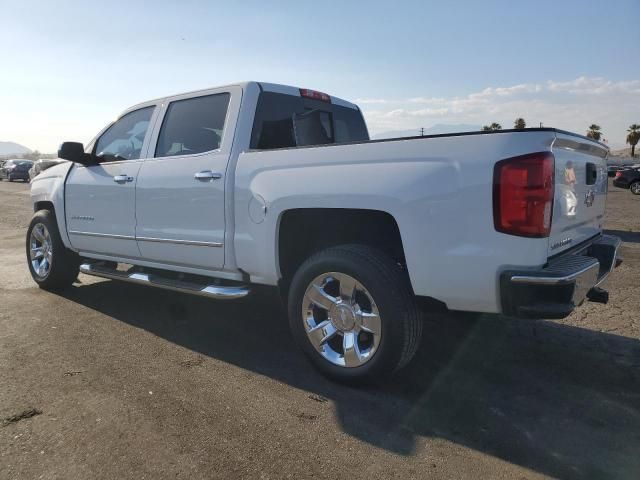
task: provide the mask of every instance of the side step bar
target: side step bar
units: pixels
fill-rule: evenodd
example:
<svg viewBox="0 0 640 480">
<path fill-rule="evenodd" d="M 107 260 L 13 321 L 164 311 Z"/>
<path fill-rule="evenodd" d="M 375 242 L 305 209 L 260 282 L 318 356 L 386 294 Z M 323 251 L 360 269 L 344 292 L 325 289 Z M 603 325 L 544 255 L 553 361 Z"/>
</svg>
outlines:
<svg viewBox="0 0 640 480">
<path fill-rule="evenodd" d="M 151 286 L 191 294 L 207 297 L 220 300 L 232 300 L 242 298 L 246 296 L 250 293 L 250 289 L 246 286 L 242 285 L 229 286 L 219 285 L 210 285 L 168 278 L 156 274 L 152 274 L 141 272 L 131 272 L 117 270 L 97 263 L 84 263 L 80 265 L 80 272 L 89 275 Z"/>
</svg>

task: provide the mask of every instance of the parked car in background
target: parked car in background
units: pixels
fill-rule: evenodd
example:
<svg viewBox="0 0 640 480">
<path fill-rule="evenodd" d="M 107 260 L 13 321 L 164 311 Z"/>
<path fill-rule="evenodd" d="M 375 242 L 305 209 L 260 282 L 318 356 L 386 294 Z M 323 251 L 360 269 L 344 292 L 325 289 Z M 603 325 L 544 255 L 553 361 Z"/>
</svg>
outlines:
<svg viewBox="0 0 640 480">
<path fill-rule="evenodd" d="M 613 181 L 613 184 L 615 187 L 628 189 L 635 195 L 640 195 L 640 168 L 628 168 L 630 169 L 622 170 L 617 172 Z"/>
<path fill-rule="evenodd" d="M 620 164 L 616 165 L 608 165 L 607 169 L 608 175 L 608 177 L 615 177 L 617 172 L 620 171 L 624 170 L 630 167 L 630 165 Z"/>
<path fill-rule="evenodd" d="M 37 160 L 29 171 L 29 179 L 30 181 L 43 171 L 67 160 L 57 159 L 43 159 Z"/>
<path fill-rule="evenodd" d="M 6 179 L 11 182 L 15 180 L 29 181 L 29 169 L 33 166 L 33 162 L 29 160 L 15 159 L 10 159 L 5 162 L 0 169 L 0 180 Z"/>
</svg>

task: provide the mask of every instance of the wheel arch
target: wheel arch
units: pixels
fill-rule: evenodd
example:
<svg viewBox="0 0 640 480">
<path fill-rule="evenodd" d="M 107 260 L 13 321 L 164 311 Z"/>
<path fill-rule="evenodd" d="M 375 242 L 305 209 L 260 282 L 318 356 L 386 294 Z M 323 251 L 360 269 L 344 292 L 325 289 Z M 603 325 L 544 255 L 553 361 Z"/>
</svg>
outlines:
<svg viewBox="0 0 640 480">
<path fill-rule="evenodd" d="M 293 208 L 281 212 L 277 223 L 275 252 L 279 278 L 281 286 L 286 286 L 297 269 L 306 258 L 321 250 L 343 244 L 363 244 L 382 250 L 403 266 L 406 265 L 405 253 L 398 223 L 392 214 L 383 210 L 359 208 Z"/>
<path fill-rule="evenodd" d="M 33 209 L 34 213 L 39 211 L 42 210 L 48 210 L 52 212 L 55 216 L 55 208 L 54 203 L 48 200 L 40 200 L 33 203 Z"/>
</svg>

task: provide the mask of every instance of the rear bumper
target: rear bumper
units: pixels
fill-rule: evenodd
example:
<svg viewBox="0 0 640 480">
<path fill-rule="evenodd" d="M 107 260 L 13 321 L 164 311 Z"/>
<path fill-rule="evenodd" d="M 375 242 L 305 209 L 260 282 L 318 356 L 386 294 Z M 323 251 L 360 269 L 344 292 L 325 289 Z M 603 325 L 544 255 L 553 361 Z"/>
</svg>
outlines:
<svg viewBox="0 0 640 480">
<path fill-rule="evenodd" d="M 618 254 L 621 242 L 618 237 L 603 235 L 579 251 L 552 259 L 545 267 L 533 270 L 517 269 L 510 269 L 503 272 L 500 277 L 500 288 L 503 314 L 525 318 L 546 318 L 559 319 L 567 316 L 588 297 L 605 304 L 608 297 L 606 293 L 598 287 L 615 267 L 622 263 Z"/>
<path fill-rule="evenodd" d="M 629 182 L 626 180 L 622 178 L 615 178 L 612 183 L 613 185 L 614 186 L 620 188 L 629 188 Z"/>
<path fill-rule="evenodd" d="M 15 170 L 4 175 L 8 180 L 9 176 L 12 179 L 28 180 L 29 179 L 29 175 L 27 171 L 21 171 Z"/>
</svg>

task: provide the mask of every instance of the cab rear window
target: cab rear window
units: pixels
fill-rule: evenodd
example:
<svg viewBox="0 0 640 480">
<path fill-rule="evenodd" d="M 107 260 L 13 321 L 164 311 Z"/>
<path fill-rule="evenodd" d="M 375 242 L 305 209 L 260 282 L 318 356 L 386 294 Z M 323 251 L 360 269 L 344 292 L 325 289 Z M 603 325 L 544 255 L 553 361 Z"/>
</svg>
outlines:
<svg viewBox="0 0 640 480">
<path fill-rule="evenodd" d="M 262 92 L 259 97 L 251 138 L 250 148 L 255 149 L 270 149 L 364 141 L 369 140 L 365 122 L 359 110 L 341 106 L 317 100 L 272 92 Z"/>
</svg>

